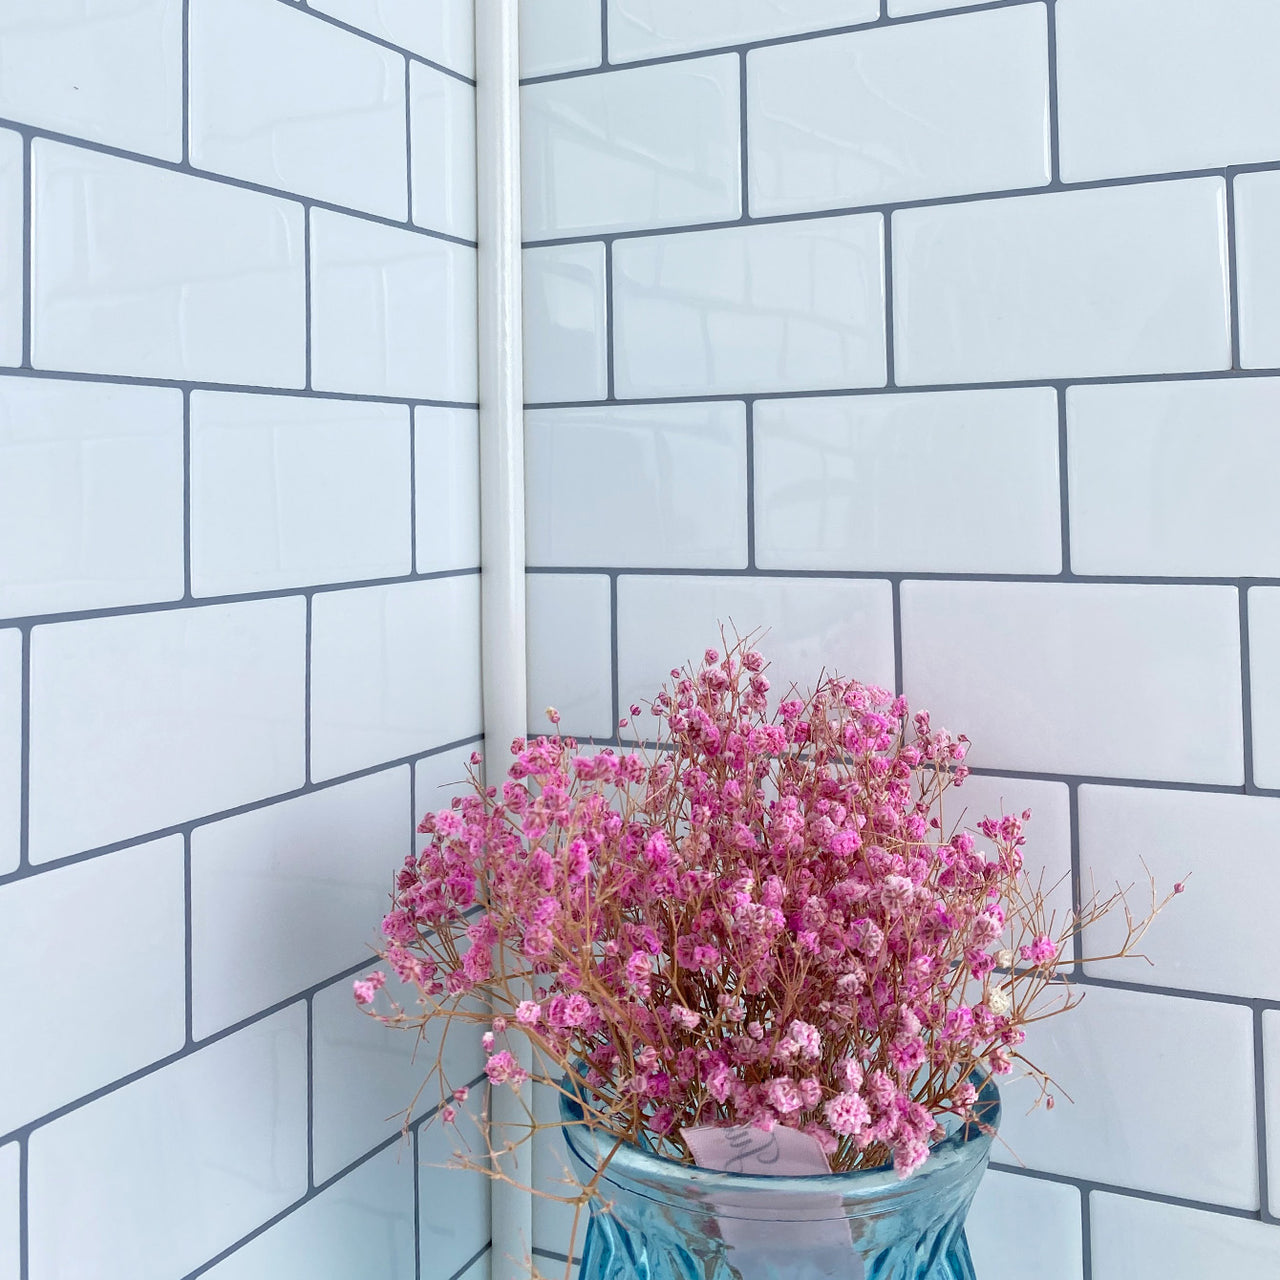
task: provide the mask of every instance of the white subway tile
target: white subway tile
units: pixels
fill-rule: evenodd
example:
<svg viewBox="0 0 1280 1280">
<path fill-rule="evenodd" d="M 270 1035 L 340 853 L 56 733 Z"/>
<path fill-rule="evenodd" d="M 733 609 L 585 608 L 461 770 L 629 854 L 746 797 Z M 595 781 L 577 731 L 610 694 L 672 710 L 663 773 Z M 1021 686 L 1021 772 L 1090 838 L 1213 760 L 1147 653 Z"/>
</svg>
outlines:
<svg viewBox="0 0 1280 1280">
<path fill-rule="evenodd" d="M 20 858 L 21 767 L 22 637 L 18 629 L 0 629 L 0 876 L 18 868 Z"/>
<path fill-rule="evenodd" d="M 420 0 L 306 0 L 312 10 L 334 17 L 349 25 L 469 76 L 474 73 L 474 0 L 437 0 L 426 5 Z"/>
<path fill-rule="evenodd" d="M 905 691 L 913 704 L 933 711 L 935 723 L 969 735 L 975 744 L 971 763 L 991 768 L 1231 784 L 1243 782 L 1237 592 L 1229 588 L 1094 584 L 905 582 L 901 592 Z"/>
<path fill-rule="evenodd" d="M 1137 948 L 1151 963 L 1130 959 L 1089 964 L 1086 971 L 1107 978 L 1251 998 L 1280 999 L 1280 945 L 1269 904 L 1280 896 L 1280 867 L 1272 853 L 1280 842 L 1280 799 L 1169 790 L 1085 786 L 1079 792 L 1080 852 L 1085 893 L 1091 878 L 1101 896 L 1132 886 L 1128 902 L 1139 919 L 1151 907 L 1151 877 L 1161 898 L 1170 893 L 1175 883 L 1187 880 L 1187 892 L 1168 905 Z M 1114 911 L 1084 933 L 1084 955 L 1111 955 L 1124 943 L 1126 928 L 1122 913 Z"/>
<path fill-rule="evenodd" d="M 0 1280 L 20 1280 L 20 1150 L 18 1142 L 11 1142 L 0 1148 L 0 1239 Z"/>
<path fill-rule="evenodd" d="M 1072 566 L 1077 573 L 1194 576 L 1269 576 L 1280 572 L 1280 518 L 1268 478 L 1280 470 L 1280 445 L 1273 428 L 1280 406 L 1280 379 L 1247 379 L 1072 387 L 1067 390 Z"/>
<path fill-rule="evenodd" d="M 431 572 L 478 567 L 480 559 L 479 446 L 478 415 L 475 410 L 419 406 L 414 410 L 416 513 L 416 571 Z"/>
<path fill-rule="evenodd" d="M 271 0 L 190 0 L 190 157 L 196 167 L 397 219 L 407 216 L 405 61 L 401 55 Z"/>
<path fill-rule="evenodd" d="M 1073 1186 L 990 1170 L 984 1175 L 966 1222 L 965 1229 L 977 1273 L 984 1280 L 1027 1280 L 1028 1275 L 1040 1280 L 1081 1280 L 1082 1264 L 1081 1193 Z M 992 1155 L 997 1159 L 1006 1158 L 997 1141 Z"/>
<path fill-rule="evenodd" d="M 683 0 L 608 0 L 609 55 L 612 60 L 624 61 L 696 49 L 735 45 L 743 42 L 874 21 L 879 15 L 879 0 L 700 0 L 696 5 Z"/>
<path fill-rule="evenodd" d="M 409 413 L 406 407 L 297 397 L 195 392 L 191 398 L 191 529 L 192 591 L 197 595 L 234 594 L 310 584 L 398 576 L 412 571 Z"/>
<path fill-rule="evenodd" d="M 526 577 L 527 659 L 528 672 L 527 723 L 531 733 L 548 731 L 545 709 L 554 706 L 561 715 L 560 728 L 564 733 L 582 737 L 611 737 L 615 730 L 612 720 L 612 688 L 610 579 L 604 575 L 531 574 Z"/>
<path fill-rule="evenodd" d="M 1237 264 L 1241 365 L 1245 368 L 1280 368 L 1280 240 L 1274 232 L 1280 217 L 1280 171 L 1238 175 L 1234 181 L 1237 245 Z"/>
<path fill-rule="evenodd" d="M 10 1131 L 182 1048 L 185 1039 L 184 878 L 182 837 L 175 836 L 16 881 L 0 889 L 0 1021 L 14 1051 L 0 1057 L 0 1132 Z M 68 939 L 93 938 L 92 988 L 86 989 L 84 972 L 67 961 Z"/>
<path fill-rule="evenodd" d="M 24 179 L 23 139 L 15 132 L 0 129 L 0 364 L 18 366 L 23 360 L 23 263 Z M 4 56 L 0 52 L 0 66 Z"/>
<path fill-rule="evenodd" d="M 524 396 L 526 403 L 603 399 L 607 396 L 607 301 L 605 285 L 605 247 L 601 242 L 529 248 L 523 252 L 523 366 Z"/>
<path fill-rule="evenodd" d="M 0 115 L 33 125 L 175 161 L 182 158 L 182 0 L 97 0 L 90 6 L 82 0 L 42 0 L 37 4 L 8 0 L 0 5 Z"/>
<path fill-rule="evenodd" d="M 558 409 L 528 412 L 525 416 L 528 563 L 535 565 L 706 568 L 745 568 L 747 564 L 747 471 L 745 413 L 741 402 Z M 620 502 L 626 514 L 618 519 Z"/>
<path fill-rule="evenodd" d="M 360 1275 L 381 1280 L 414 1280 L 414 1179 L 411 1153 L 394 1145 L 369 1160 L 203 1274 L 209 1280 L 349 1280 Z"/>
<path fill-rule="evenodd" d="M 1269 0 L 1104 0 L 1064 0 L 1056 6 L 1057 50 L 1062 177 L 1070 182 L 1124 175 L 1174 172 L 1275 158 L 1280 151 L 1280 87 L 1276 83 L 1272 53 L 1280 39 L 1280 10 Z"/>
<path fill-rule="evenodd" d="M 314 385 L 322 390 L 466 401 L 476 399 L 477 363 L 475 249 L 418 233 L 364 222 L 325 210 L 312 209 L 312 341 Z"/>
<path fill-rule="evenodd" d="M 31 635 L 30 841 L 32 862 L 43 862 L 296 788 L 304 781 L 305 604 L 301 597 L 36 626 Z"/>
<path fill-rule="evenodd" d="M 30 1280 L 62 1280 L 73 1275 L 105 1280 L 170 1280 L 205 1262 L 299 1198 L 307 1188 L 305 1008 L 301 1003 L 113 1092 L 34 1132 L 29 1145 Z"/>
<path fill-rule="evenodd" d="M 378 1021 L 354 1001 L 351 979 L 343 979 L 317 993 L 313 1000 L 314 1037 L 314 1152 L 316 1180 L 326 1180 L 379 1143 L 400 1133 L 408 1110 L 419 1118 L 441 1104 L 443 1087 L 440 1077 L 432 1075 L 441 1051 L 442 1027 L 438 1021 L 429 1027 L 421 1042 L 415 1029 L 389 1027 Z M 483 1028 L 475 1024 L 454 1024 L 445 1037 L 444 1073 L 449 1090 L 470 1084 L 483 1071 L 484 1055 L 479 1041 Z M 388 975 L 387 995 L 379 998 L 379 1009 L 389 1009 L 388 996 L 413 1016 L 417 1011 L 418 990 L 398 984 L 393 974 Z"/>
<path fill-rule="evenodd" d="M 617 394 L 627 396 L 822 389 L 885 385 L 883 219 L 876 214 L 703 231 L 618 241 L 613 248 Z"/>
<path fill-rule="evenodd" d="M 536 1192 L 533 1202 L 533 1237 L 536 1245 L 562 1255 L 580 1256 L 585 1242 L 586 1221 L 579 1222 L 576 1239 L 574 1229 L 575 1207 L 552 1198 L 576 1195 L 575 1176 L 562 1131 L 559 1127 L 559 1093 L 546 1086 L 535 1086 L 533 1090 L 533 1108 L 536 1121 L 545 1127 L 535 1134 L 531 1142 L 532 1184 Z M 562 1263 L 550 1272 L 548 1280 L 563 1280 L 564 1268 Z"/>
<path fill-rule="evenodd" d="M 604 73 L 526 86 L 521 92 L 523 234 L 527 239 L 736 219 L 741 212 L 739 60 L 732 55 Z"/>
<path fill-rule="evenodd" d="M 475 90 L 471 86 L 419 62 L 410 64 L 412 219 L 415 224 L 471 240 L 476 237 L 476 169 Z"/>
<path fill-rule="evenodd" d="M 293 995 L 366 957 L 386 907 L 392 876 L 404 850 L 405 829 L 410 817 L 408 769 L 401 767 L 196 828 L 191 837 L 192 965 L 193 1034 L 198 1040 Z"/>
<path fill-rule="evenodd" d="M 1095 1192 L 1090 1194 L 1091 1234 L 1094 1280 L 1135 1280 L 1140 1276 L 1158 1276 L 1163 1280 L 1200 1280 L 1203 1276 L 1235 1280 L 1271 1280 L 1280 1270 L 1280 1226 L 1131 1197 Z"/>
<path fill-rule="evenodd" d="M 601 10 L 599 0 L 541 0 L 534 4 L 524 4 L 519 7 L 519 48 L 521 77 L 529 77 L 597 66 L 601 61 Z"/>
<path fill-rule="evenodd" d="M 887 8 L 889 16 L 901 16 L 948 10 L 969 8 L 979 5 L 987 4 L 991 0 L 888 0 Z"/>
<path fill-rule="evenodd" d="M 490 1182 L 483 1173 L 465 1172 L 456 1166 L 459 1156 L 474 1161 L 484 1161 L 489 1147 L 470 1117 L 479 1114 L 484 1101 L 481 1089 L 475 1089 L 465 1108 L 460 1108 L 456 1126 L 447 1126 L 437 1120 L 419 1131 L 418 1161 L 419 1165 L 420 1245 L 423 1276 L 453 1276 L 490 1243 Z M 524 1270 L 518 1261 L 509 1268 L 514 1276 Z"/>
<path fill-rule="evenodd" d="M 415 801 L 414 826 L 425 813 L 447 808 L 454 797 L 469 794 L 472 790 L 467 774 L 470 755 L 483 752 L 483 744 L 479 743 L 436 753 L 414 763 L 414 793 Z M 427 844 L 427 837 L 414 834 L 414 848 L 420 851 Z"/>
<path fill-rule="evenodd" d="M 45 140 L 33 142 L 32 356 L 36 367 L 269 386 L 302 386 L 305 369 L 305 323 L 302 207 L 290 201 Z"/>
<path fill-rule="evenodd" d="M 892 215 L 896 370 L 901 383 L 975 382 L 1224 369 L 1230 366 L 1225 237 L 1225 191 L 1220 177 L 905 209 Z"/>
<path fill-rule="evenodd" d="M 1262 1033 L 1264 1052 L 1265 1105 L 1267 1120 L 1268 1177 L 1270 1212 L 1275 1217 L 1280 1206 L 1280 1010 L 1267 1010 L 1262 1013 Z"/>
<path fill-rule="evenodd" d="M 1250 676 L 1254 777 L 1259 786 L 1280 789 L 1280 588 L 1251 588 L 1248 593 Z"/>
<path fill-rule="evenodd" d="M 476 574 L 421 582 L 321 593 L 313 599 L 311 669 L 312 721 L 312 777 L 331 778 L 480 733 L 479 660 L 479 583 Z"/>
<path fill-rule="evenodd" d="M 0 586 L 0 616 L 19 616 L 177 599 L 183 595 L 183 407 L 179 390 L 19 377 L 0 378 L 0 561 L 6 566 Z"/>
<path fill-rule="evenodd" d="M 1078 1006 L 1034 1025 L 1021 1052 L 1053 1078 L 1056 1108 L 1032 1107 L 1039 1088 L 1027 1078 L 1002 1085 L 1004 1105 L 1000 1134 L 1015 1158 L 1033 1169 L 1250 1210 L 1258 1207 L 1252 1016 L 1247 1007 L 1091 986 Z"/>
<path fill-rule="evenodd" d="M 866 205 L 927 197 L 1040 186 L 1051 180 L 1046 9 L 1032 5 L 765 47 L 747 55 L 750 210 L 755 215 Z"/>
<path fill-rule="evenodd" d="M 487 1249 L 457 1280 L 482 1280 L 490 1275 L 490 1253 Z"/>
<path fill-rule="evenodd" d="M 646 705 L 670 679 L 670 669 L 699 662 L 707 646 L 722 650 L 721 627 L 732 644 L 735 630 L 743 636 L 760 631 L 756 644 L 770 664 L 767 674 L 775 698 L 785 697 L 790 683 L 811 690 L 821 673 L 846 675 L 891 689 L 894 681 L 891 585 L 886 581 L 731 577 L 624 575 L 618 579 L 618 652 L 621 706 Z"/>
<path fill-rule="evenodd" d="M 1052 388 L 759 401 L 754 409 L 756 560 L 764 568 L 962 572 L 1055 573 L 1061 568 L 1057 404 Z M 902 484 L 909 475 L 909 511 L 904 509 Z"/>
</svg>

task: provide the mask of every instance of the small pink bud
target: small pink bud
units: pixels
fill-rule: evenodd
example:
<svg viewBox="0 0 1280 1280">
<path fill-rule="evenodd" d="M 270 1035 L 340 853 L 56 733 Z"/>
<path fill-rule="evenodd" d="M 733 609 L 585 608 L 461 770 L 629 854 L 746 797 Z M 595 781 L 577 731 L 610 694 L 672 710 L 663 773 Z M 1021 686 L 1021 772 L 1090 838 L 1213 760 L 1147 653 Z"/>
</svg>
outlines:
<svg viewBox="0 0 1280 1280">
<path fill-rule="evenodd" d="M 1174 894 L 1182 894 L 1186 889 L 1185 883 L 1181 882 L 1174 883 L 1173 890 Z"/>
</svg>

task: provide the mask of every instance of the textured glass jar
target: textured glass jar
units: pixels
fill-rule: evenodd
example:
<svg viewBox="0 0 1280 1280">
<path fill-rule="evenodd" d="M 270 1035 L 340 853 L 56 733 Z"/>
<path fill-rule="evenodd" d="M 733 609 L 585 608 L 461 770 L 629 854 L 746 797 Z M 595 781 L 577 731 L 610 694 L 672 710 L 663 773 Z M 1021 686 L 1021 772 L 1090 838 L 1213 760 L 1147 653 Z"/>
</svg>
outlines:
<svg viewBox="0 0 1280 1280">
<path fill-rule="evenodd" d="M 957 1125 L 933 1146 L 928 1162 L 904 1181 L 887 1168 L 827 1176 L 769 1177 L 713 1172 L 671 1161 L 630 1146 L 619 1151 L 609 1163 L 599 1187 L 607 1209 L 596 1202 L 582 1246 L 581 1280 L 976 1280 L 963 1228 L 966 1215 L 988 1161 L 992 1135 L 973 1124 Z M 585 1184 L 613 1146 L 611 1140 L 574 1123 L 582 1114 L 571 1100 L 561 1102 L 574 1174 Z M 1001 1105 L 996 1085 L 988 1080 L 974 1109 L 984 1125 L 996 1129 Z"/>
</svg>

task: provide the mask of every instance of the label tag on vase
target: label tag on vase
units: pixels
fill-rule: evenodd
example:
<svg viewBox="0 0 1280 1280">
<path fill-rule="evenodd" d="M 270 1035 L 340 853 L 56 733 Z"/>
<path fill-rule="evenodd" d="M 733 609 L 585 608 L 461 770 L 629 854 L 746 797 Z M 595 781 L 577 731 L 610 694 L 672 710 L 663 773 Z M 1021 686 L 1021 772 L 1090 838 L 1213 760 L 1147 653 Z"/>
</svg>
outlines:
<svg viewBox="0 0 1280 1280">
<path fill-rule="evenodd" d="M 794 1192 L 771 1197 L 754 1193 L 737 1198 L 731 1193 L 717 1194 L 714 1200 L 720 1232 L 730 1256 L 729 1261 L 744 1280 L 776 1280 L 783 1276 L 806 1280 L 864 1280 L 865 1268 L 853 1245 L 852 1234 L 839 1197 L 831 1194 L 798 1195 Z M 816 1139 L 802 1131 L 776 1126 L 768 1134 L 753 1126 L 682 1128 L 681 1133 L 698 1166 L 709 1170 L 754 1176 L 789 1177 L 830 1174 L 829 1164 Z"/>
</svg>

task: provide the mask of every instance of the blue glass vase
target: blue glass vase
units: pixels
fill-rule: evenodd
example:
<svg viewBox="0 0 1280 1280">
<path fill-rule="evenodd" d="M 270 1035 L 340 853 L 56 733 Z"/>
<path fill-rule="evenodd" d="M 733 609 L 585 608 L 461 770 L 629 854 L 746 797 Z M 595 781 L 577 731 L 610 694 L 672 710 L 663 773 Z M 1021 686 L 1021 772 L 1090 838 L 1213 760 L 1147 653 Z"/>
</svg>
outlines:
<svg viewBox="0 0 1280 1280">
<path fill-rule="evenodd" d="M 933 1145 L 928 1162 L 901 1182 L 889 1167 L 826 1176 L 766 1177 L 707 1171 L 628 1146 L 613 1155 L 601 1179 L 583 1244 L 579 1280 L 976 1280 L 964 1231 L 965 1218 L 986 1166 L 1000 1111 L 998 1089 L 987 1079 L 974 1110 L 980 1124 L 952 1121 L 950 1131 Z M 583 1127 L 576 1103 L 562 1099 L 565 1137 L 578 1180 L 588 1183 L 612 1149 L 612 1140 Z"/>
</svg>

